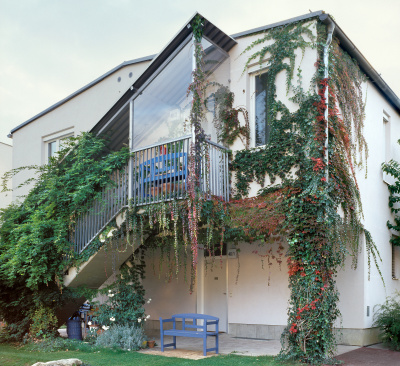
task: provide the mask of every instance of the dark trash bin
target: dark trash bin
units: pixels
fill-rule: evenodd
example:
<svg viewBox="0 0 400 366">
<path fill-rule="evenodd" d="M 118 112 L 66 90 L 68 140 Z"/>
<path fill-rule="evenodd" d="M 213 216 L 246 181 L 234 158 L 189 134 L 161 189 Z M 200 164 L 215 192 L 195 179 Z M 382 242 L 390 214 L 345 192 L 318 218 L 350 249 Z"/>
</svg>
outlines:
<svg viewBox="0 0 400 366">
<path fill-rule="evenodd" d="M 81 319 L 79 315 L 74 315 L 67 320 L 67 334 L 69 339 L 73 339 L 82 340 L 82 336 Z"/>
</svg>

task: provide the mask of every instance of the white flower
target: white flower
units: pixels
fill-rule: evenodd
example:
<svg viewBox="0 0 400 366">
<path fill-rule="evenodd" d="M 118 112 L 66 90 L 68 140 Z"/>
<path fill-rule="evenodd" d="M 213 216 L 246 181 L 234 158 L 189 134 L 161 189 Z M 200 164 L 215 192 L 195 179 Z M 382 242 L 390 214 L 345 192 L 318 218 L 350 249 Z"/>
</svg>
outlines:
<svg viewBox="0 0 400 366">
<path fill-rule="evenodd" d="M 110 293 L 113 291 L 110 289 L 107 291 Z"/>
<path fill-rule="evenodd" d="M 100 242 L 104 243 L 105 241 L 105 236 L 102 234 L 100 234 L 99 238 Z"/>
<path fill-rule="evenodd" d="M 111 229 L 107 235 L 108 238 L 112 237 L 114 234 L 113 233 L 118 230 L 116 228 L 112 228 L 114 229 Z"/>
<path fill-rule="evenodd" d="M 146 319 L 149 319 L 150 317 L 150 315 L 148 315 L 147 314 Z"/>
<path fill-rule="evenodd" d="M 115 295 L 113 293 L 109 293 L 108 295 L 109 297 L 113 297 Z"/>
<path fill-rule="evenodd" d="M 139 323 L 143 320 L 141 318 L 138 318 L 138 323 Z"/>
<path fill-rule="evenodd" d="M 108 330 L 109 328 L 109 326 L 107 326 L 103 325 L 102 328 L 104 330 Z"/>
<path fill-rule="evenodd" d="M 147 318 L 145 318 L 144 321 L 147 321 Z"/>
<path fill-rule="evenodd" d="M 131 349 L 128 349 L 128 351 L 131 351 Z"/>
<path fill-rule="evenodd" d="M 110 321 L 114 321 L 113 322 L 116 320 L 114 319 L 116 318 L 112 317 L 111 316 Z"/>
<path fill-rule="evenodd" d="M 149 304 L 150 303 L 152 299 L 150 297 L 147 302 Z"/>
<path fill-rule="evenodd" d="M 90 320 L 88 323 L 89 326 L 93 324 L 92 323 Z"/>
</svg>

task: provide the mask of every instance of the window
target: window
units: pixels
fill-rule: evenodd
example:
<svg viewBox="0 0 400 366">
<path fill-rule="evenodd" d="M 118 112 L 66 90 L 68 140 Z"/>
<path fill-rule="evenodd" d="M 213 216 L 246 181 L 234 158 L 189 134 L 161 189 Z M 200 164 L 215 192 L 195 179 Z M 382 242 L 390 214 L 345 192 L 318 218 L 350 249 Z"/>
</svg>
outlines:
<svg viewBox="0 0 400 366">
<path fill-rule="evenodd" d="M 269 140 L 270 136 L 270 127 L 268 119 L 268 100 L 267 77 L 267 73 L 263 73 L 255 76 L 255 146 L 262 146 L 267 144 Z"/>
<path fill-rule="evenodd" d="M 56 156 L 57 152 L 61 150 L 63 144 L 67 138 L 74 136 L 73 127 L 42 137 L 43 145 L 42 155 L 43 163 L 48 163 L 51 158 Z"/>
<path fill-rule="evenodd" d="M 383 156 L 384 162 L 387 163 L 391 160 L 392 157 L 391 152 L 391 126 L 390 119 L 389 115 L 384 112 L 383 113 L 383 140 L 380 141 L 382 141 L 383 151 L 381 152 Z M 394 184 L 394 179 L 389 174 L 382 172 L 383 176 L 383 181 L 388 184 Z"/>
<path fill-rule="evenodd" d="M 47 161 L 51 160 L 49 159 L 56 156 L 56 153 L 62 149 L 63 143 L 68 138 L 72 136 L 73 135 L 70 135 L 47 143 L 48 148 Z"/>
<path fill-rule="evenodd" d="M 391 159 L 391 154 L 390 135 L 390 125 L 389 116 L 388 116 L 384 113 L 383 119 L 384 135 L 384 155 L 385 161 L 386 163 L 390 161 Z"/>
<path fill-rule="evenodd" d="M 400 246 L 395 245 L 392 243 L 391 242 L 392 250 L 392 279 L 396 280 L 400 279 Z M 394 234 L 392 237 L 393 238 L 397 238 Z"/>
</svg>

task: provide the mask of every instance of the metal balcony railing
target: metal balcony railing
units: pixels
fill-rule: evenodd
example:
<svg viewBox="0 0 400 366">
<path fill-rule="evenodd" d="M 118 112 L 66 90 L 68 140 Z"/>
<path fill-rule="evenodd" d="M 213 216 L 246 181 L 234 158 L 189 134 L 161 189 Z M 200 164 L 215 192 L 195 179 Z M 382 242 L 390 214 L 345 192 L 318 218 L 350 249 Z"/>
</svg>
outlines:
<svg viewBox="0 0 400 366">
<path fill-rule="evenodd" d="M 91 242 L 108 224 L 112 219 L 116 217 L 123 207 L 128 205 L 128 198 L 127 194 L 128 190 L 128 170 L 125 169 L 120 171 L 115 171 L 111 174 L 111 178 L 114 182 L 112 186 L 104 188 L 99 198 L 94 201 L 90 209 L 84 214 L 80 215 L 77 219 L 72 232 L 70 240 L 75 244 L 75 251 L 80 254 Z"/>
<path fill-rule="evenodd" d="M 78 218 L 70 235 L 70 239 L 75 245 L 75 251 L 81 253 L 92 241 L 118 214 L 123 208 L 128 206 L 129 180 L 129 169 L 131 177 L 131 189 L 132 205 L 141 206 L 176 199 L 183 199 L 187 197 L 189 180 L 189 176 L 191 172 L 190 163 L 191 136 L 184 137 L 138 149 L 133 151 L 129 168 L 112 173 L 113 185 L 104 189 L 101 193 L 101 197 L 95 200 L 89 210 Z M 229 200 L 228 150 L 219 144 L 206 140 L 200 145 L 200 175 L 199 179 L 200 189 L 205 193 L 207 197 L 216 196 L 225 201 Z"/>
</svg>

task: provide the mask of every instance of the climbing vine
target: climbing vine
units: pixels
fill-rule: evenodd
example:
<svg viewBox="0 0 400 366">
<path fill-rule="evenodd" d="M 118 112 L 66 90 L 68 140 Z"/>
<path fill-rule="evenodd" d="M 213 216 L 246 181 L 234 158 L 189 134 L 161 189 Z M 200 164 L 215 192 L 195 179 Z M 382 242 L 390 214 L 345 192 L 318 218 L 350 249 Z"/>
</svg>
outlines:
<svg viewBox="0 0 400 366">
<path fill-rule="evenodd" d="M 326 33 L 325 26 L 318 24 L 316 37 L 311 29 L 313 22 L 300 22 L 269 30 L 247 48 L 246 53 L 265 43 L 263 47 L 248 58 L 246 67 L 256 60 L 261 64 L 267 62 L 268 119 L 271 129 L 269 142 L 265 148 L 250 149 L 237 152 L 232 164 L 236 178 L 236 198 L 240 200 L 248 194 L 250 182 L 256 181 L 264 188 L 266 176 L 275 187 L 260 190 L 258 200 L 269 197 L 271 190 L 281 197 L 280 210 L 274 210 L 272 214 L 277 224 L 268 230 L 268 234 L 284 233 L 288 243 L 287 258 L 291 293 L 288 314 L 288 325 L 282 336 L 284 348 L 279 356 L 314 363 L 326 362 L 333 354 L 334 343 L 333 326 L 335 320 L 340 314 L 337 306 L 338 296 L 335 281 L 337 271 L 343 264 L 349 249 L 355 264 L 360 245 L 360 233 L 365 233 L 368 258 L 372 255 L 376 263 L 380 259 L 370 234 L 362 226 L 360 220 L 362 209 L 355 171 L 362 163 L 362 152 L 367 158 L 367 147 L 363 136 L 364 104 L 361 85 L 365 78 L 353 60 L 341 50 L 335 39 L 331 47 L 328 79 L 324 78 L 324 68 L 329 66 L 321 62 Z M 319 60 L 316 64 L 316 73 L 309 88 L 305 89 L 302 83 L 301 68 L 297 69 L 297 85 L 293 85 L 295 70 L 296 51 L 301 49 L 303 56 L 306 48 L 317 49 Z M 286 91 L 293 94 L 289 99 L 297 104 L 297 108 L 293 113 L 276 96 L 276 78 L 281 71 L 286 73 Z M 329 139 L 328 162 L 325 153 L 325 138 Z M 329 94 L 329 104 L 326 98 L 326 90 Z M 343 212 L 342 217 L 338 212 L 339 207 Z M 327 109 L 328 121 L 324 118 Z M 325 136 L 327 125 L 329 136 Z"/>
</svg>

